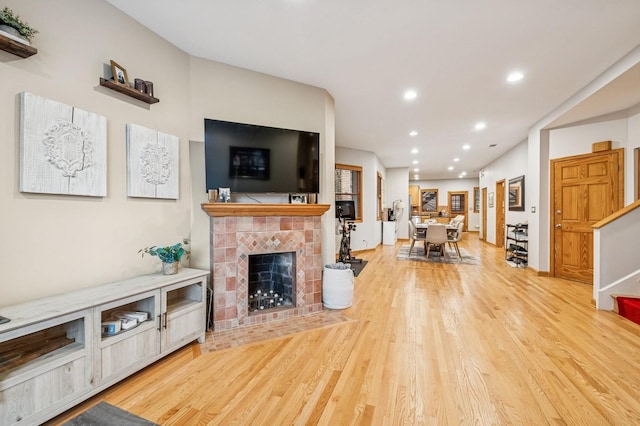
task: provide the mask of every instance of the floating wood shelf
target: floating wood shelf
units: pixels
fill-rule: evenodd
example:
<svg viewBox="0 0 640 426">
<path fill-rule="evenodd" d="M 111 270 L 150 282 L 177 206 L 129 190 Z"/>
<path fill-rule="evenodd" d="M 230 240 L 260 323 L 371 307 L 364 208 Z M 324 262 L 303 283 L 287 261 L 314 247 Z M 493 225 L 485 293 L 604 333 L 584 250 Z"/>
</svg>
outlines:
<svg viewBox="0 0 640 426">
<path fill-rule="evenodd" d="M 129 87 L 116 83 L 112 80 L 107 80 L 103 78 L 100 78 L 100 85 L 118 92 L 131 97 L 149 104 L 153 104 L 159 102 L 159 99 L 152 96 L 148 95 L 133 88 Z"/>
<path fill-rule="evenodd" d="M 320 216 L 330 209 L 330 205 L 326 204 L 274 204 L 258 203 L 254 204 L 236 203 L 205 203 L 201 205 L 202 209 L 212 217 L 243 216 Z"/>
<path fill-rule="evenodd" d="M 15 55 L 23 58 L 27 58 L 37 53 L 37 49 L 28 45 L 18 42 L 0 34 L 0 49 Z"/>
</svg>

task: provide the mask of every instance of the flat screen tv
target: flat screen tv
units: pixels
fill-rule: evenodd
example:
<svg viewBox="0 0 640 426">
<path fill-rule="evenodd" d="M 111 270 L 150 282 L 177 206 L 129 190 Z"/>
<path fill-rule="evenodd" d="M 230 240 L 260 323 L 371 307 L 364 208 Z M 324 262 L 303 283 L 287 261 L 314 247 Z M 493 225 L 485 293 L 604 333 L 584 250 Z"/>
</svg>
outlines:
<svg viewBox="0 0 640 426">
<path fill-rule="evenodd" d="M 209 119 L 205 119 L 205 165 L 207 189 L 229 188 L 236 193 L 319 193 L 319 133 L 278 128 Z"/>
<path fill-rule="evenodd" d="M 356 220 L 355 207 L 355 202 L 351 200 L 336 200 L 336 210 L 335 208 L 336 214 L 336 218 L 339 218 L 347 220 Z"/>
</svg>

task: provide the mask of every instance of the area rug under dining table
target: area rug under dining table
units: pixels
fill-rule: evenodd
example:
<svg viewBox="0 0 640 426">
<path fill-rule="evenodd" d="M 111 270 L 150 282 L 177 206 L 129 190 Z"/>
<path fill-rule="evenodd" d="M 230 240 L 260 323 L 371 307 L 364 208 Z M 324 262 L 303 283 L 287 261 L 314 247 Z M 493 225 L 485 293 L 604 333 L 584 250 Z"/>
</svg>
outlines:
<svg viewBox="0 0 640 426">
<path fill-rule="evenodd" d="M 446 256 L 442 256 L 436 251 L 431 251 L 429 258 L 427 258 L 423 244 L 417 242 L 409 254 L 410 245 L 402 245 L 398 251 L 397 255 L 397 259 L 418 261 L 431 263 L 456 264 L 479 265 L 480 263 L 478 259 L 468 253 L 464 248 L 460 248 L 461 259 L 454 250 L 447 250 Z"/>
</svg>

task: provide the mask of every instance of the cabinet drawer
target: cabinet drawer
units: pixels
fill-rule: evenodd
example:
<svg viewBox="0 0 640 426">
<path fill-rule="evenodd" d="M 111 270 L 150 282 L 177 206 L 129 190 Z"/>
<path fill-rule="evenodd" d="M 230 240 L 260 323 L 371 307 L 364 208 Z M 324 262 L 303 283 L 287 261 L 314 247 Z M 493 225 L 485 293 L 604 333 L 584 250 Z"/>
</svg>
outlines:
<svg viewBox="0 0 640 426">
<path fill-rule="evenodd" d="M 148 360 L 159 354 L 159 342 L 158 331 L 151 323 L 143 329 L 139 328 L 136 333 L 125 335 L 118 339 L 105 339 L 101 345 L 100 354 L 101 377 L 103 382 L 113 376 L 128 372 L 133 372 L 137 368 L 131 368 L 148 362 Z"/>
<path fill-rule="evenodd" d="M 167 328 L 163 330 L 163 340 L 162 351 L 171 350 L 192 341 L 204 333 L 204 316 L 202 304 L 189 310 L 185 309 L 173 314 L 168 314 L 167 324 Z"/>
<path fill-rule="evenodd" d="M 75 399 L 87 391 L 89 386 L 86 378 L 86 357 L 83 356 L 69 362 L 50 369 L 46 369 L 39 374 L 26 380 L 18 382 L 14 381 L 8 386 L 0 389 L 0 425 L 26 424 L 40 424 L 39 415 L 46 410 L 53 410 Z"/>
</svg>

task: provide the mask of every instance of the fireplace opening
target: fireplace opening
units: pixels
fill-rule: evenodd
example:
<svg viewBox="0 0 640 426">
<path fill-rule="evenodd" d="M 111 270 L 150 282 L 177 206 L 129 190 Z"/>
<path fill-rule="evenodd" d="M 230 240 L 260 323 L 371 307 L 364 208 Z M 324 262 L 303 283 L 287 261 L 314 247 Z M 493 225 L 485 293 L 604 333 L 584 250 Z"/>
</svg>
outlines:
<svg viewBox="0 0 640 426">
<path fill-rule="evenodd" d="M 294 299 L 296 292 L 295 286 L 296 268 L 295 252 L 287 252 L 283 253 L 276 253 L 249 255 L 249 263 L 248 301 L 249 313 L 263 313 L 269 310 L 295 307 Z"/>
</svg>

